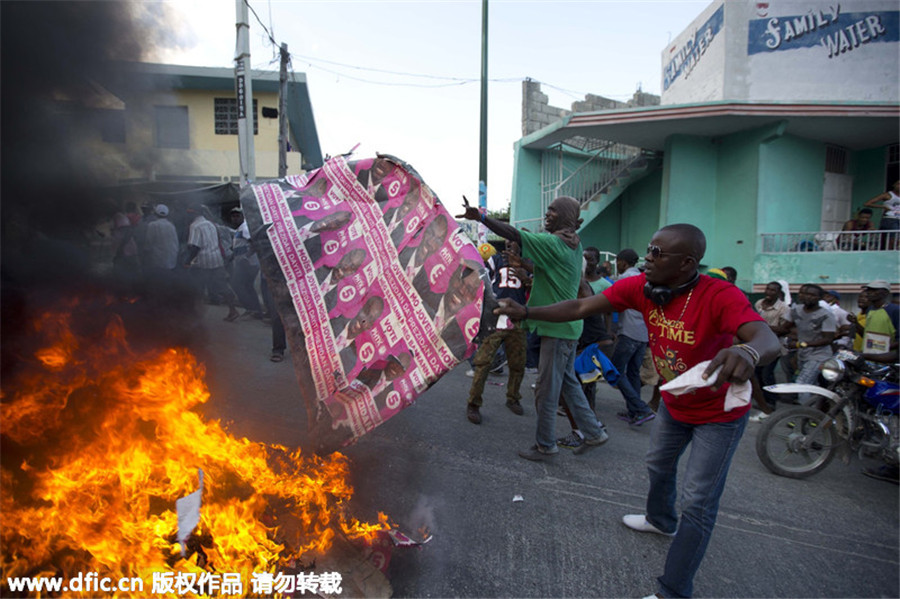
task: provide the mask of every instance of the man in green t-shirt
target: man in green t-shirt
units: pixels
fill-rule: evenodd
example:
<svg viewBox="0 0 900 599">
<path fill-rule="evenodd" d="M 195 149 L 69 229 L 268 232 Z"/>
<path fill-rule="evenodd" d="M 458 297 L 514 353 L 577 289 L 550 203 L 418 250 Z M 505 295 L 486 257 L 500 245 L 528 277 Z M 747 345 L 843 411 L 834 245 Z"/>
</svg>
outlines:
<svg viewBox="0 0 900 599">
<path fill-rule="evenodd" d="M 861 348 L 864 359 L 887 363 L 896 362 L 897 357 L 900 327 L 900 309 L 897 305 L 890 302 L 891 287 L 887 280 L 875 280 L 863 287 L 863 294 L 867 295 L 868 309 L 865 315 L 864 326 L 852 314 L 848 318 L 856 328 L 855 332 L 863 337 Z"/>
<path fill-rule="evenodd" d="M 579 204 L 574 198 L 562 196 L 555 199 L 546 210 L 544 221 L 544 232 L 538 233 L 517 230 L 507 223 L 490 218 L 466 202 L 464 214 L 457 217 L 481 222 L 493 232 L 520 245 L 523 257 L 532 260 L 534 267 L 532 290 L 526 306 L 525 325 L 541 337 L 540 355 L 536 391 L 538 413 L 536 443 L 527 449 L 519 451 L 520 457 L 539 462 L 557 454 L 556 431 L 556 413 L 560 393 L 586 440 L 573 453 L 580 454 L 607 441 L 608 435 L 588 403 L 574 369 L 577 342 L 582 330 L 582 321 L 566 322 L 550 322 L 528 319 L 527 308 L 547 305 L 576 298 L 581 276 L 583 250 L 576 231 L 581 222 Z"/>
</svg>

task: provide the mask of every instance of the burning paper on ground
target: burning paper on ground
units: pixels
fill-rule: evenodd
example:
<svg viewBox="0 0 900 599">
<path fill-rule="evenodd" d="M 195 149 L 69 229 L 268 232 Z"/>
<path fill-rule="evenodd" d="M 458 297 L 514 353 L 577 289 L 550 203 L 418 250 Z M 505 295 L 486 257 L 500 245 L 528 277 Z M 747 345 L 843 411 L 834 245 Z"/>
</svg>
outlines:
<svg viewBox="0 0 900 599">
<path fill-rule="evenodd" d="M 392 527 L 383 513 L 375 523 L 362 522 L 350 515 L 349 460 L 339 453 L 321 456 L 232 436 L 216 421 L 205 421 L 198 408 L 210 399 L 202 367 L 186 349 L 166 348 L 139 351 L 129 346 L 114 302 L 72 300 L 65 306 L 45 310 L 26 328 L 26 341 L 17 346 L 17 364 L 3 380 L 0 524 L 3 575 L 0 596 L 14 596 L 9 580 L 59 580 L 71 585 L 69 596 L 272 596 L 266 585 L 273 582 L 286 591 L 317 581 L 319 589 L 342 587 L 345 596 L 390 596 L 390 584 L 369 557 L 371 548 Z M 118 580 L 136 578 L 134 585 L 113 593 L 88 586 L 100 579 Z"/>
<path fill-rule="evenodd" d="M 492 322 L 490 286 L 481 256 L 434 194 L 411 167 L 396 158 L 381 156 L 349 163 L 339 156 L 309 174 L 255 184 L 242 193 L 241 202 L 262 266 L 285 329 L 317 447 L 331 449 L 350 443 L 411 404 L 415 398 L 473 351 L 476 335 L 486 328 L 481 321 Z"/>
<path fill-rule="evenodd" d="M 203 469 L 198 470 L 199 480 L 199 488 L 195 491 L 186 496 L 176 500 L 176 506 L 178 529 L 177 539 L 181 545 L 181 554 L 184 558 L 186 554 L 186 540 L 200 521 L 200 509 L 202 501 L 203 481 Z"/>
<path fill-rule="evenodd" d="M 413 539 L 396 529 L 392 529 L 388 531 L 388 533 L 396 546 L 420 546 L 429 542 L 433 539 L 433 535 L 426 533 L 421 541 L 417 541 Z"/>
</svg>

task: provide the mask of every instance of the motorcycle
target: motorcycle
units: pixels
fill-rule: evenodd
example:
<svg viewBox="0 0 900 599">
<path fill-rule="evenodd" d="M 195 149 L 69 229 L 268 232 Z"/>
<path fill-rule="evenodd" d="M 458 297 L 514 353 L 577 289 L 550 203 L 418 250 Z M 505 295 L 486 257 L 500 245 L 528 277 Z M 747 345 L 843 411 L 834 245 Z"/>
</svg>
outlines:
<svg viewBox="0 0 900 599">
<path fill-rule="evenodd" d="M 896 466 L 900 460 L 900 389 L 897 366 L 867 362 L 858 353 L 848 350 L 840 350 L 822 365 L 821 374 L 826 386 L 792 383 L 767 386 L 766 391 L 782 394 L 807 393 L 817 396 L 811 405 L 792 407 L 774 412 L 764 422 L 757 437 L 756 446 L 757 455 L 765 466 L 775 474 L 796 479 L 808 477 L 824 469 L 842 447 L 858 453 L 859 457 L 879 459 L 889 466 Z"/>
</svg>

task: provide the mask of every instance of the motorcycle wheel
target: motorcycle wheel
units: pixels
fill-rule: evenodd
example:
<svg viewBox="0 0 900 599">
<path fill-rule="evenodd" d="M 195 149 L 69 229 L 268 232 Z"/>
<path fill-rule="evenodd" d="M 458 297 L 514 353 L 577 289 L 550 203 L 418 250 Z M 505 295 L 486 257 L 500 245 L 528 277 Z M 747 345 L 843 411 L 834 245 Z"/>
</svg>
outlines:
<svg viewBox="0 0 900 599">
<path fill-rule="evenodd" d="M 778 475 L 798 479 L 808 477 L 824 469 L 834 457 L 839 438 L 832 426 L 819 431 L 819 424 L 826 416 L 822 411 L 806 407 L 798 407 L 784 410 L 778 410 L 765 420 L 756 440 L 756 452 L 762 463 L 772 472 Z M 803 444 L 812 433 L 817 433 L 814 442 L 808 447 L 804 449 Z"/>
</svg>

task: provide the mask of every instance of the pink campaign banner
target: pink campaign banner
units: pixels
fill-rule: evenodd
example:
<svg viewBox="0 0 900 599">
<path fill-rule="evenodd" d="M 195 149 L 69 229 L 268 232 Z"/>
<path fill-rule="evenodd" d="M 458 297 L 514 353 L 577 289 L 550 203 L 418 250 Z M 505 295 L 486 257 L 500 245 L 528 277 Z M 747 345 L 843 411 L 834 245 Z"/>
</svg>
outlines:
<svg viewBox="0 0 900 599">
<path fill-rule="evenodd" d="M 477 250 L 432 191 L 411 167 L 394 157 L 383 156 L 350 162 L 339 156 L 309 174 L 253 184 L 242 192 L 241 201 L 273 300 L 284 326 L 316 448 L 328 450 L 350 443 L 412 404 L 417 396 L 472 353 L 481 322 L 487 276 Z"/>
</svg>

